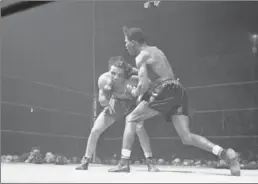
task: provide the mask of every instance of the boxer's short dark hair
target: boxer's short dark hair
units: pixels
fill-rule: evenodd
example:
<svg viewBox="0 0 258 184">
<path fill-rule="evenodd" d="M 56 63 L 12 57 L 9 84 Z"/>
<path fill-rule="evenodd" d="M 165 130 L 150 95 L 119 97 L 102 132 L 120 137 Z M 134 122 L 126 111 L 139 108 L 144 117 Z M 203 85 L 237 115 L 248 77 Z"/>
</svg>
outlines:
<svg viewBox="0 0 258 184">
<path fill-rule="evenodd" d="M 129 41 L 135 41 L 141 44 L 144 44 L 145 42 L 145 37 L 142 30 L 139 28 L 129 28 L 127 31 L 127 37 Z"/>
<path fill-rule="evenodd" d="M 112 65 L 113 66 L 120 68 L 124 70 L 126 67 L 127 63 L 122 56 L 113 56 L 115 57 L 111 57 L 109 60 L 109 69 Z"/>
<path fill-rule="evenodd" d="M 123 69 L 125 73 L 125 78 L 129 78 L 131 75 L 132 70 L 132 66 L 126 62 L 124 58 L 121 56 L 113 56 L 115 57 L 111 57 L 109 60 L 109 69 L 112 65 L 113 66 Z"/>
</svg>

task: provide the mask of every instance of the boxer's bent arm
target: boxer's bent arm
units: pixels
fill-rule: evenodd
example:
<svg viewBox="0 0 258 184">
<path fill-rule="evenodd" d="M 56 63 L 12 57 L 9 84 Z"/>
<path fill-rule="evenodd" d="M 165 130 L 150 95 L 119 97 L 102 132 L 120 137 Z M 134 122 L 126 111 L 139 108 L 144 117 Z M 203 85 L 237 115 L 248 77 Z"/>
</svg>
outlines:
<svg viewBox="0 0 258 184">
<path fill-rule="evenodd" d="M 138 79 L 139 81 L 136 89 L 132 91 L 132 95 L 134 96 L 138 96 L 141 95 L 147 91 L 149 87 L 149 82 L 147 69 L 145 61 L 144 63 L 142 63 L 138 71 Z"/>
<path fill-rule="evenodd" d="M 105 107 L 109 105 L 109 101 L 110 99 L 108 95 L 107 95 L 103 89 L 99 89 L 99 102 L 101 106 Z"/>
<path fill-rule="evenodd" d="M 110 91 L 105 90 L 105 86 L 107 85 L 107 81 L 104 75 L 101 75 L 99 78 L 98 82 L 99 92 L 99 102 L 103 107 L 104 105 L 104 107 L 109 105 L 110 95 L 111 97 L 111 93 L 112 92 L 108 93 Z"/>
<path fill-rule="evenodd" d="M 147 91 L 149 86 L 149 81 L 147 69 L 146 65 L 148 60 L 149 60 L 151 56 L 149 52 L 147 51 L 141 51 L 141 52 L 136 58 L 136 64 L 138 68 L 138 75 L 139 81 L 136 89 L 132 91 L 132 95 L 135 96 L 137 96 L 141 95 Z"/>
</svg>

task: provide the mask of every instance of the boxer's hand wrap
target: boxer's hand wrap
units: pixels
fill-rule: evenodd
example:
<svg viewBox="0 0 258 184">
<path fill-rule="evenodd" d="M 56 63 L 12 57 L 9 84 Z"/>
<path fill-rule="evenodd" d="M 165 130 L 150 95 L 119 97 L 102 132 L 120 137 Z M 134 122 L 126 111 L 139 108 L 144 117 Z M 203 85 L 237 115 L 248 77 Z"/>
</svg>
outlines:
<svg viewBox="0 0 258 184">
<path fill-rule="evenodd" d="M 133 86 L 128 84 L 126 87 L 125 93 L 131 95 L 131 96 L 136 97 L 138 96 L 138 93 L 136 91 L 136 87 Z"/>
<path fill-rule="evenodd" d="M 140 95 L 137 90 L 137 88 L 133 88 L 131 91 L 131 93 L 133 97 L 138 97 L 136 96 Z"/>
<path fill-rule="evenodd" d="M 138 75 L 138 69 L 133 67 L 132 69 L 131 67 L 130 76 L 133 75 Z"/>
</svg>

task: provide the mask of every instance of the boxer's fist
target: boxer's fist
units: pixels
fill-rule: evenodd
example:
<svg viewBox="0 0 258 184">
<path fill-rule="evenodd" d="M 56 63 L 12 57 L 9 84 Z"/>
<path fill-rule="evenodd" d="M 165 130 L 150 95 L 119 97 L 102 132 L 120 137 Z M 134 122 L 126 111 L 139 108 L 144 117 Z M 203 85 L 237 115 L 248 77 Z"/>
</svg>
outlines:
<svg viewBox="0 0 258 184">
<path fill-rule="evenodd" d="M 138 75 L 138 69 L 134 67 L 130 68 L 129 72 L 128 76 L 129 74 L 129 77 L 133 75 Z"/>
<path fill-rule="evenodd" d="M 105 83 L 104 87 L 104 90 L 111 91 L 112 90 L 113 82 L 111 78 L 109 77 L 108 76 L 105 80 L 104 85 Z"/>
<path fill-rule="evenodd" d="M 99 90 L 100 89 L 102 89 L 107 92 L 112 90 L 112 88 L 113 82 L 111 76 L 107 73 L 102 74 L 99 78 L 98 81 Z"/>
<path fill-rule="evenodd" d="M 111 84 L 107 84 L 104 86 L 104 90 L 107 91 L 111 91 L 112 89 L 112 85 Z"/>
<path fill-rule="evenodd" d="M 137 88 L 129 84 L 126 85 L 125 94 L 128 95 L 132 95 L 130 96 L 136 97 L 134 94 L 134 92 L 136 89 Z"/>
<path fill-rule="evenodd" d="M 110 98 L 112 96 L 113 90 L 113 85 L 111 80 L 109 80 L 105 81 L 105 82 L 102 89 L 103 89 L 104 94 L 105 92 L 106 97 Z"/>
</svg>

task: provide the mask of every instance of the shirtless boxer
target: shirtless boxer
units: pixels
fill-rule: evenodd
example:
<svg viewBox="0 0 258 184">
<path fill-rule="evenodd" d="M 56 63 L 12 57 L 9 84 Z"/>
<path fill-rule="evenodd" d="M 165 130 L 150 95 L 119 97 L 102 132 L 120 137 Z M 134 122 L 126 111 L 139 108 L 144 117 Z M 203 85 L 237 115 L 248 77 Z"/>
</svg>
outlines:
<svg viewBox="0 0 258 184">
<path fill-rule="evenodd" d="M 99 94 L 99 101 L 102 106 L 106 108 L 102 111 L 99 115 L 96 120 L 90 134 L 85 154 L 80 165 L 75 169 L 80 170 L 88 170 L 88 166 L 90 162 L 91 158 L 96 147 L 99 136 L 111 125 L 120 117 L 124 117 L 131 111 L 136 107 L 136 99 L 129 93 L 125 94 L 126 87 L 136 86 L 138 82 L 137 70 L 133 68 L 127 63 L 126 63 L 122 57 L 118 56 L 110 59 L 109 62 L 109 71 L 101 75 L 98 80 Z M 143 126 L 142 126 L 136 130 L 140 143 L 145 155 L 147 167 L 149 172 L 155 172 L 159 171 L 155 166 L 152 161 L 152 152 L 150 147 L 149 138 Z M 131 125 L 129 123 L 128 127 L 129 129 Z M 135 73 L 137 75 L 131 75 Z"/>
<path fill-rule="evenodd" d="M 238 161 L 237 154 L 233 149 L 225 149 L 211 142 L 202 136 L 191 133 L 189 129 L 188 102 L 186 92 L 184 88 L 176 78 L 172 69 L 172 68 L 163 52 L 155 46 L 150 46 L 146 45 L 142 30 L 138 28 L 134 28 L 128 29 L 124 26 L 124 31 L 126 46 L 129 53 L 136 56 L 136 65 L 138 69 L 138 74 L 139 82 L 136 88 L 132 88 L 128 91 L 131 95 L 139 98 L 140 102 L 137 106 L 126 118 L 126 124 L 133 124 L 135 128 L 127 129 L 125 127 L 121 159 L 120 163 L 114 168 L 110 169 L 109 172 L 123 172 L 129 170 L 129 159 L 133 142 L 132 138 L 135 134 L 136 128 L 139 123 L 159 114 L 163 115 L 166 121 L 172 122 L 183 144 L 195 146 L 212 153 L 223 159 L 229 166 L 232 175 L 239 176 L 240 174 L 240 166 Z"/>
</svg>

